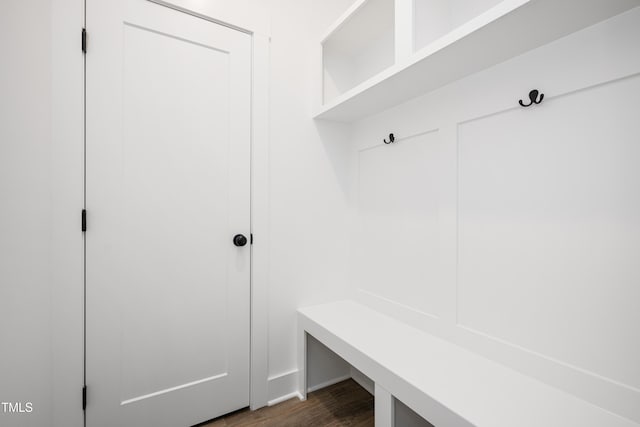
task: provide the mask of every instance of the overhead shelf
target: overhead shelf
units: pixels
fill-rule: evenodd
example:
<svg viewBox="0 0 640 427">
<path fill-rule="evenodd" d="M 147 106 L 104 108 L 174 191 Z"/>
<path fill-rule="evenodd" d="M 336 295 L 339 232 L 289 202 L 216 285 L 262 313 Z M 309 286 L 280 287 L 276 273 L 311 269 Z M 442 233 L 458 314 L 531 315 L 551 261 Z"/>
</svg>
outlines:
<svg viewBox="0 0 640 427">
<path fill-rule="evenodd" d="M 394 0 L 360 0 L 335 24 L 322 41 L 323 83 L 323 96 L 324 102 L 330 102 L 344 93 L 394 64 Z"/>
<path fill-rule="evenodd" d="M 640 5 L 640 0 L 504 0 L 429 43 L 404 60 L 400 59 L 384 70 L 330 99 L 323 96 L 324 102 L 313 118 L 347 122 L 352 122 L 382 111 L 545 44 L 619 14 Z M 421 26 L 420 16 L 411 16 L 407 25 Z M 348 24 L 350 16 L 343 17 L 333 28 L 339 29 Z M 337 29 L 323 39 L 324 46 Z M 412 43 L 416 43 L 420 37 L 414 34 Z M 352 9 L 351 14 L 357 14 L 360 7 Z M 414 4 L 412 14 L 420 9 Z M 358 5 L 363 6 L 367 1 L 360 1 Z M 357 26 L 364 25 L 361 18 Z M 323 95 L 327 93 L 323 86 Z M 421 15 L 428 15 L 422 10 Z M 396 18 L 396 29 L 399 22 Z"/>
</svg>

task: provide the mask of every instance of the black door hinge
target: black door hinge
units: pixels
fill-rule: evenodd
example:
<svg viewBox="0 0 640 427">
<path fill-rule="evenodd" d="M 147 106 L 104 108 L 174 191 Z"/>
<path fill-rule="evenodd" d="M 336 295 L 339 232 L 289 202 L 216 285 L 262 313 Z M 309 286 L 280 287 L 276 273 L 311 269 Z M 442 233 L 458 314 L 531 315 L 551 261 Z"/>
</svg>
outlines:
<svg viewBox="0 0 640 427">
<path fill-rule="evenodd" d="M 84 385 L 82 391 L 82 407 L 83 411 L 86 410 L 87 402 L 87 389 L 86 385 Z"/>
<path fill-rule="evenodd" d="M 87 214 L 86 209 L 83 209 L 82 211 L 81 228 L 82 232 L 86 232 L 87 230 Z"/>
<path fill-rule="evenodd" d="M 253 242 L 253 235 L 251 232 L 250 237 L 250 243 L 252 246 Z"/>
<path fill-rule="evenodd" d="M 85 28 L 82 28 L 82 40 L 81 44 L 82 48 L 82 52 L 85 53 L 87 52 L 87 33 Z"/>
</svg>

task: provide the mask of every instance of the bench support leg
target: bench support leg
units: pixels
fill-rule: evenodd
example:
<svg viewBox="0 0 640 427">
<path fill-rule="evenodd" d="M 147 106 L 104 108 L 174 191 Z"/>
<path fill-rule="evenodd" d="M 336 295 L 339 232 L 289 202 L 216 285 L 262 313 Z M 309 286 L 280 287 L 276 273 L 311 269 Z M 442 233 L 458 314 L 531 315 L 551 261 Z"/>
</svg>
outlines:
<svg viewBox="0 0 640 427">
<path fill-rule="evenodd" d="M 394 397 L 386 390 L 376 383 L 375 388 L 374 403 L 375 401 L 375 427 L 394 427 L 395 421 L 395 410 Z"/>
<path fill-rule="evenodd" d="M 307 373 L 306 375 L 307 367 L 307 334 L 305 330 L 298 324 L 298 358 L 298 389 L 301 400 L 307 400 Z"/>
</svg>

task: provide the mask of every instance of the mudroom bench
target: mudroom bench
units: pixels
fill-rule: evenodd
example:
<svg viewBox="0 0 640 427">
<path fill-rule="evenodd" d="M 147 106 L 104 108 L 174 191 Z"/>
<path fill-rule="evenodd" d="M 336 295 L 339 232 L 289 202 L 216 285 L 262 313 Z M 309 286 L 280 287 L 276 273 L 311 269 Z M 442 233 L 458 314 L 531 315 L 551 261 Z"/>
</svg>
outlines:
<svg viewBox="0 0 640 427">
<path fill-rule="evenodd" d="M 574 396 L 458 346 L 401 322 L 353 301 L 346 300 L 298 309 L 300 392 L 306 398 L 306 375 L 307 369 L 306 344 L 309 334 L 375 382 L 375 427 L 390 427 L 395 425 L 394 409 L 396 398 L 436 427 L 573 427 L 636 427 L 640 425 L 611 413 Z"/>
</svg>

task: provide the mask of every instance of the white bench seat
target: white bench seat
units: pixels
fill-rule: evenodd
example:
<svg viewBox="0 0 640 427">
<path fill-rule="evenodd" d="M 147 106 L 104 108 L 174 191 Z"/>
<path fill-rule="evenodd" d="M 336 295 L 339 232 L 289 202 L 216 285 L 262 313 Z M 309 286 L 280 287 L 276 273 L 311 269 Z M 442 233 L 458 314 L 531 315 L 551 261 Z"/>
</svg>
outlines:
<svg viewBox="0 0 640 427">
<path fill-rule="evenodd" d="M 381 390 L 381 396 L 376 395 L 376 426 L 392 425 L 393 421 L 378 419 L 392 417 L 389 413 L 390 402 L 384 402 L 385 396 L 394 396 L 437 427 L 458 426 L 501 427 L 640 427 L 637 423 L 616 415 L 574 396 L 444 340 L 431 335 L 353 301 L 340 301 L 297 310 L 300 343 L 299 360 L 301 371 L 301 394 L 306 398 L 306 334 L 310 334 L 376 383 L 376 394 Z"/>
</svg>

